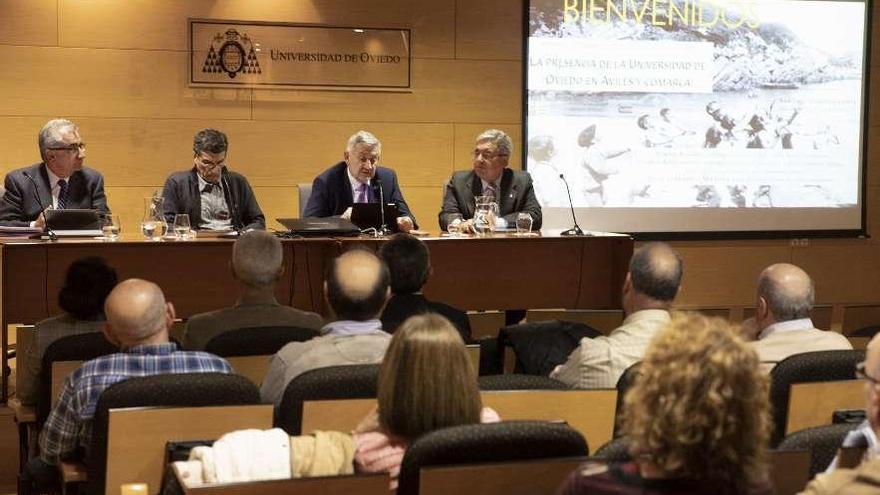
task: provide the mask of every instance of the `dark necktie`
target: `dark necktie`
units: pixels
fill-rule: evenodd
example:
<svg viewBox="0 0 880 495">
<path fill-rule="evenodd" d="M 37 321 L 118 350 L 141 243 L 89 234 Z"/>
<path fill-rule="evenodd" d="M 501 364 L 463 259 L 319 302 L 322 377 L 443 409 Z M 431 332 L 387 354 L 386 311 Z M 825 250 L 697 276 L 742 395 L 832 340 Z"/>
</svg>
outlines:
<svg viewBox="0 0 880 495">
<path fill-rule="evenodd" d="M 57 205 L 58 209 L 66 209 L 68 200 L 68 186 L 67 181 L 60 179 L 58 181 L 59 189 Z"/>
<path fill-rule="evenodd" d="M 212 193 L 214 186 L 215 185 L 211 183 L 207 183 L 203 189 L 202 192 L 205 193 Z"/>
</svg>

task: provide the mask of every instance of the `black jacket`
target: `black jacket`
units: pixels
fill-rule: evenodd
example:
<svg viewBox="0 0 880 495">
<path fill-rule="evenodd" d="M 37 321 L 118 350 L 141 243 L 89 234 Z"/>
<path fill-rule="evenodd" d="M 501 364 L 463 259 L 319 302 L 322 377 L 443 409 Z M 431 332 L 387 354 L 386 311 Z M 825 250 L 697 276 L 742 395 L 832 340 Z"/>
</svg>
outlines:
<svg viewBox="0 0 880 495">
<path fill-rule="evenodd" d="M 52 205 L 51 187 L 45 166 L 43 162 L 8 172 L 5 181 L 5 192 L 0 200 L 0 224 L 10 226 L 28 226 L 31 221 L 35 220 L 41 211 L 41 202 L 43 209 Z M 109 213 L 104 188 L 103 178 L 99 171 L 83 166 L 82 170 L 73 173 L 68 180 L 68 195 L 67 208 L 94 209 L 104 214 Z M 25 177 L 26 172 L 35 182 Z"/>
<path fill-rule="evenodd" d="M 191 170 L 172 173 L 167 179 L 163 189 L 165 219 L 170 225 L 174 220 L 174 215 L 185 213 L 189 215 L 192 227 L 198 229 L 201 222 L 201 197 L 196 169 L 194 166 Z M 257 229 L 265 230 L 265 219 L 251 187 L 245 177 L 237 173 L 224 168 L 221 179 L 228 187 L 223 187 L 227 205 L 231 210 L 233 226 L 241 230 Z"/>
</svg>

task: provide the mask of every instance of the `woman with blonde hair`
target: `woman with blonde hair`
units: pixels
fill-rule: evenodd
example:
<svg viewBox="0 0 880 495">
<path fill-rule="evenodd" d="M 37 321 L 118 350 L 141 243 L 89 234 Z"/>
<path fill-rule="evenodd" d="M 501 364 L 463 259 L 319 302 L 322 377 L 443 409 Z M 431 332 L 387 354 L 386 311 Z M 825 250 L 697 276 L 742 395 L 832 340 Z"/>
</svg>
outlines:
<svg viewBox="0 0 880 495">
<path fill-rule="evenodd" d="M 489 408 L 482 408 L 476 374 L 459 334 L 449 321 L 440 315 L 430 313 L 411 317 L 404 322 L 395 333 L 380 367 L 378 385 L 378 409 L 362 421 L 353 434 L 356 445 L 355 466 L 358 472 L 389 472 L 392 479 L 391 488 L 396 489 L 400 465 L 407 446 L 410 442 L 423 434 L 445 427 L 499 421 L 497 413 Z"/>
<path fill-rule="evenodd" d="M 760 372 L 758 356 L 725 321 L 696 314 L 683 314 L 675 317 L 668 327 L 656 335 L 647 350 L 634 385 L 625 398 L 623 426 L 634 462 L 604 466 L 586 465 L 572 474 L 559 491 L 563 494 L 713 494 L 772 494 L 767 471 L 767 452 L 770 427 L 767 377 Z"/>
</svg>

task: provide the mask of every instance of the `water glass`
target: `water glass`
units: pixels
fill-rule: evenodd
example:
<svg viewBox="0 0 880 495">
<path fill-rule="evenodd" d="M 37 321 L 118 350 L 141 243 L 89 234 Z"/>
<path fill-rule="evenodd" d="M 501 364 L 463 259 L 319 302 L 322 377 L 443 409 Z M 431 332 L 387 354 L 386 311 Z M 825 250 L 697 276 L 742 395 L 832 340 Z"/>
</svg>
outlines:
<svg viewBox="0 0 880 495">
<path fill-rule="evenodd" d="M 447 231 L 451 237 L 457 237 L 461 235 L 461 225 L 463 221 L 462 215 L 458 213 L 452 214 L 447 214 Z"/>
<path fill-rule="evenodd" d="M 517 235 L 525 236 L 530 234 L 533 224 L 533 220 L 530 214 L 525 212 L 521 212 L 517 214 L 516 221 L 516 231 Z"/>
<path fill-rule="evenodd" d="M 141 222 L 141 231 L 145 238 L 155 241 L 160 241 L 165 234 L 167 229 L 167 223 L 163 220 L 149 220 Z"/>
<path fill-rule="evenodd" d="M 176 214 L 174 219 L 173 230 L 174 235 L 177 240 L 188 240 L 190 237 L 191 226 L 188 214 Z"/>
<path fill-rule="evenodd" d="M 114 241 L 118 239 L 121 229 L 121 223 L 118 215 L 108 214 L 102 218 L 102 231 L 104 239 L 107 240 Z"/>
</svg>

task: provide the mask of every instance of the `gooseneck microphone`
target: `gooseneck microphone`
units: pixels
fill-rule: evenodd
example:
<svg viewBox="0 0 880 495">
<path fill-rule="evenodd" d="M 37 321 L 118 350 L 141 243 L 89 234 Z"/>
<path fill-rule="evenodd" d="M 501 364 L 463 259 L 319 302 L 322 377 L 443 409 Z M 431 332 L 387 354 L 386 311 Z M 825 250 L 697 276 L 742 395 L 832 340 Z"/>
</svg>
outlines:
<svg viewBox="0 0 880 495">
<path fill-rule="evenodd" d="M 559 178 L 564 182 L 568 195 L 569 202 L 573 221 L 574 225 L 572 228 L 567 230 L 560 233 L 561 236 L 584 236 L 586 235 L 582 229 L 578 225 L 574 209 L 569 186 L 566 179 L 565 180 L 564 174 L 560 173 Z"/>
<path fill-rule="evenodd" d="M 225 192 L 230 210 L 231 216 L 231 224 L 233 229 L 240 234 L 244 228 L 243 221 L 243 218 L 241 228 L 238 224 L 238 207 L 235 201 L 235 196 L 228 183 L 224 169 L 221 173 L 221 184 Z"/>
<path fill-rule="evenodd" d="M 44 217 L 44 223 L 46 232 L 49 237 L 49 239 L 53 241 L 57 240 L 57 236 L 55 232 L 49 227 L 48 222 L 45 216 L 46 209 L 44 206 L 38 193 L 38 186 L 34 178 L 27 172 L 23 172 L 23 175 L 33 184 L 34 188 L 33 192 L 36 200 L 40 208 L 40 212 Z"/>
<path fill-rule="evenodd" d="M 387 235 L 391 232 L 387 225 L 385 215 L 385 207 L 384 190 L 382 180 L 377 176 L 372 179 L 374 184 L 378 187 L 379 195 L 379 209 L 381 226 L 379 230 L 379 235 Z"/>
</svg>

